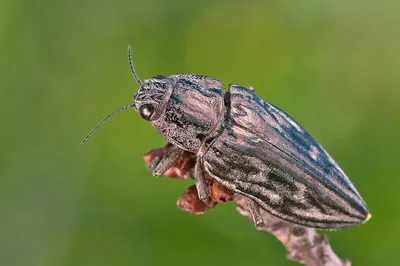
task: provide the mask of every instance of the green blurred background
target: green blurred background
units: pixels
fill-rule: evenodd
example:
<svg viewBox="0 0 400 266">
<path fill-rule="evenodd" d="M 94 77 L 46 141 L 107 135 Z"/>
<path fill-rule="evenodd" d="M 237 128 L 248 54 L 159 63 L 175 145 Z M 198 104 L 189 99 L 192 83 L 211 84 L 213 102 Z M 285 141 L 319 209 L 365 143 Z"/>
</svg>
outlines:
<svg viewBox="0 0 400 266">
<path fill-rule="evenodd" d="M 355 265 L 395 265 L 400 251 L 399 239 L 400 181 L 398 172 L 400 123 L 400 21 L 398 1 L 316 1 L 165 1 L 157 0 L 135 1 L 49 1 L 22 1 L 0 0 L 0 7 L 0 117 L 1 121 L 0 140 L 0 265 L 287 265 L 297 265 L 286 260 L 286 253 L 282 245 L 270 234 L 256 231 L 245 217 L 238 215 L 233 204 L 221 205 L 202 216 L 190 215 L 176 208 L 176 198 L 193 182 L 153 178 L 142 161 L 142 154 L 164 143 L 154 129 L 131 110 L 114 117 L 83 146 L 80 141 L 99 120 L 115 109 L 130 102 L 138 87 L 129 72 L 126 49 L 131 43 L 137 72 L 143 80 L 159 73 L 168 75 L 185 72 L 209 75 L 220 79 L 226 84 L 235 83 L 254 87 L 259 95 L 284 109 L 305 126 L 326 148 L 348 174 L 368 204 L 373 216 L 367 224 L 349 229 L 327 233 L 334 249 L 341 257 L 351 259 Z"/>
</svg>

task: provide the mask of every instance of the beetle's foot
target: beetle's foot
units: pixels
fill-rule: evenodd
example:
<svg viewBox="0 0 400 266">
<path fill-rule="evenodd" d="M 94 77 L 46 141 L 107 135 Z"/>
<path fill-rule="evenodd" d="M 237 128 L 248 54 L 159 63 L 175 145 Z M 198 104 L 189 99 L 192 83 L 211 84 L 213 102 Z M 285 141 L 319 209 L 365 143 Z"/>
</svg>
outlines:
<svg viewBox="0 0 400 266">
<path fill-rule="evenodd" d="M 199 198 L 204 201 L 208 199 L 209 199 L 210 195 L 209 194 L 209 189 L 207 181 L 205 177 L 203 169 L 201 163 L 201 157 L 199 156 L 198 155 L 196 159 L 195 172 L 195 177 L 196 185 L 198 193 Z"/>
<path fill-rule="evenodd" d="M 195 214 L 202 214 L 209 210 L 209 209 L 214 207 L 217 203 L 213 201 L 210 199 L 204 201 L 199 198 L 198 193 L 196 186 L 197 185 L 192 185 L 184 191 L 182 195 L 179 198 L 177 202 L 177 206 L 184 211 L 187 212 Z"/>
<path fill-rule="evenodd" d="M 162 158 L 162 159 L 158 161 L 154 160 L 152 164 L 153 176 L 159 176 L 165 173 L 169 169 L 177 163 L 183 153 L 183 150 L 178 147 L 175 146 L 168 150 L 168 151 Z"/>
<path fill-rule="evenodd" d="M 161 158 L 159 157 L 155 157 L 150 164 L 150 169 L 152 172 L 154 176 L 154 172 L 157 167 L 159 164 L 161 160 Z"/>
<path fill-rule="evenodd" d="M 256 202 L 249 198 L 246 199 L 246 200 L 248 207 L 249 210 L 252 216 L 254 225 L 257 227 L 261 227 L 264 226 L 264 222 L 262 218 L 259 205 Z"/>
<path fill-rule="evenodd" d="M 159 149 L 154 149 L 143 155 L 143 158 L 145 162 L 149 169 L 149 170 L 153 171 L 154 170 L 153 166 L 154 164 L 156 165 L 159 163 L 157 162 L 158 161 L 154 162 L 155 160 L 159 160 L 163 157 L 166 152 L 164 148 L 157 148 Z"/>
</svg>

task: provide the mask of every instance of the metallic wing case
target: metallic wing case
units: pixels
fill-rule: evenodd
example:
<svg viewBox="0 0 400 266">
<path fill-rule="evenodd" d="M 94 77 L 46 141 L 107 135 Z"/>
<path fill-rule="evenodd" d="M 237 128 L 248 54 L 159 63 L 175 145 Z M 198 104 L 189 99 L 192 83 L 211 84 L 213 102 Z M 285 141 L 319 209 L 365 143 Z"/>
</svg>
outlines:
<svg viewBox="0 0 400 266">
<path fill-rule="evenodd" d="M 225 101 L 227 112 L 223 122 L 224 126 L 219 136 L 213 139 L 203 157 L 204 167 L 208 174 L 227 187 L 254 200 L 264 209 L 274 215 L 288 221 L 309 227 L 322 228 L 339 228 L 352 226 L 361 223 L 370 217 L 365 203 L 347 176 L 332 158 L 312 136 L 286 113 L 273 105 L 259 98 L 253 91 L 241 86 L 231 85 L 225 97 Z"/>
</svg>

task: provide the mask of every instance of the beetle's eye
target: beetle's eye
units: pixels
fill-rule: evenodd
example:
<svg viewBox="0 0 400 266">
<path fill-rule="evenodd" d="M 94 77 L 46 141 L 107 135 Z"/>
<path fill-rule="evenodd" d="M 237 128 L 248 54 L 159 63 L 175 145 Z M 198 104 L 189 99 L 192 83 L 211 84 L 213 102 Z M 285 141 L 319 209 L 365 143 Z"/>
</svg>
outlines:
<svg viewBox="0 0 400 266">
<path fill-rule="evenodd" d="M 154 111 L 154 107 L 150 104 L 144 104 L 139 107 L 139 113 L 142 118 L 146 120 L 150 120 L 151 117 Z"/>
</svg>

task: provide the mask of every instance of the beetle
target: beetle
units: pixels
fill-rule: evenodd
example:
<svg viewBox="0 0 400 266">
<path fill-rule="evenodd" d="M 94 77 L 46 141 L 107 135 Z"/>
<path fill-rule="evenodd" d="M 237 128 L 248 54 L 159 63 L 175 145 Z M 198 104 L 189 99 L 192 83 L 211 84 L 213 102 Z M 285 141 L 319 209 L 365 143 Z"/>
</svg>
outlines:
<svg viewBox="0 0 400 266">
<path fill-rule="evenodd" d="M 82 142 L 86 141 L 98 127 L 115 114 L 131 108 L 135 109 L 143 119 L 149 121 L 162 137 L 174 146 L 159 160 L 153 166 L 153 176 L 160 176 L 176 163 L 184 151 L 196 154 L 194 177 L 200 200 L 205 200 L 210 197 L 205 176 L 210 177 L 228 189 L 245 196 L 255 225 L 262 226 L 263 222 L 260 212 L 261 208 L 273 215 L 289 222 L 307 227 L 333 229 L 353 226 L 367 221 L 371 216 L 364 201 L 346 174 L 325 150 L 305 129 L 284 111 L 259 97 L 252 88 L 231 84 L 225 92 L 221 81 L 207 76 L 191 74 L 180 74 L 169 76 L 157 75 L 142 82 L 137 75 L 133 65 L 130 45 L 128 51 L 129 64 L 132 75 L 140 87 L 133 98 L 133 102 L 114 111 L 93 128 Z"/>
</svg>

